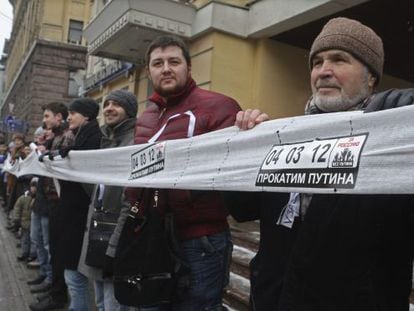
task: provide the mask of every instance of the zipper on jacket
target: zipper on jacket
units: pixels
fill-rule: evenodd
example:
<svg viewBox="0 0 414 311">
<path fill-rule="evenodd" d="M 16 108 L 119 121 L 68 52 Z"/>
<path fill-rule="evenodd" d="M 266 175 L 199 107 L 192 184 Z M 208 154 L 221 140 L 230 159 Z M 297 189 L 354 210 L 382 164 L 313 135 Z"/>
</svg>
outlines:
<svg viewBox="0 0 414 311">
<path fill-rule="evenodd" d="M 144 280 L 150 280 L 148 281 L 154 280 L 171 279 L 172 277 L 171 273 L 153 273 L 155 274 L 140 275 L 121 277 L 114 277 L 114 281 L 125 281 L 130 284 L 137 285 L 143 281 Z"/>
<path fill-rule="evenodd" d="M 155 190 L 154 195 L 154 203 L 153 207 L 156 208 L 157 208 L 158 204 L 158 190 Z"/>
<path fill-rule="evenodd" d="M 116 226 L 117 224 L 118 223 L 110 222 L 106 222 L 94 220 L 93 222 L 93 226 L 96 227 L 99 225 L 105 225 Z"/>
</svg>

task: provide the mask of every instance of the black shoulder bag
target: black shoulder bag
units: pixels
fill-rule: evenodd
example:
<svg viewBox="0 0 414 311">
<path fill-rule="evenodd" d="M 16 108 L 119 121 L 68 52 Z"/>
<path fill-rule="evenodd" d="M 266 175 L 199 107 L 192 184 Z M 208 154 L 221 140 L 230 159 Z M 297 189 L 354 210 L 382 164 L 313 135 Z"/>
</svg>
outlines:
<svg viewBox="0 0 414 311">
<path fill-rule="evenodd" d="M 101 196 L 103 189 L 100 185 L 95 194 L 96 197 L 94 201 L 94 209 L 89 226 L 88 239 L 88 245 L 85 260 L 85 264 L 94 267 L 103 268 L 104 260 L 109 241 L 117 224 L 119 213 L 114 213 L 106 211 L 103 206 Z"/>
<path fill-rule="evenodd" d="M 87 265 L 99 268 L 103 268 L 103 264 L 107 248 L 111 237 L 117 224 L 119 214 L 110 213 L 103 210 L 95 210 L 92 216 L 89 228 L 88 242 L 88 246 L 85 259 L 85 262 Z"/>
<path fill-rule="evenodd" d="M 144 208 L 143 216 L 139 216 L 140 203 L 136 202 L 131 208 L 120 236 L 114 262 L 114 289 L 116 299 L 123 305 L 139 307 L 148 307 L 166 303 L 181 302 L 190 285 L 190 270 L 187 264 L 182 260 L 175 232 L 173 215 L 169 209 L 163 217 L 157 209 L 159 191 L 155 190 L 153 197 Z"/>
</svg>

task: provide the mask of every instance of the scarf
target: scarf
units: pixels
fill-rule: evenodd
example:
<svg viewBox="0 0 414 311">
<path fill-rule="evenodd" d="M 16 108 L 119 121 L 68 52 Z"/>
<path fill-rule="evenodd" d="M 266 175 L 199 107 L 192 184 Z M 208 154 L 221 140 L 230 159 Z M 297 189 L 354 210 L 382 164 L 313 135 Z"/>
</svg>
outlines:
<svg viewBox="0 0 414 311">
<path fill-rule="evenodd" d="M 311 97 L 308 101 L 305 107 L 305 115 L 320 114 L 324 113 L 328 113 L 330 112 L 325 112 L 319 109 L 314 102 L 313 97 Z M 356 105 L 354 106 L 349 110 L 347 111 L 365 110 L 365 109 L 369 102 L 372 97 L 373 96 L 370 96 L 368 97 Z"/>
</svg>

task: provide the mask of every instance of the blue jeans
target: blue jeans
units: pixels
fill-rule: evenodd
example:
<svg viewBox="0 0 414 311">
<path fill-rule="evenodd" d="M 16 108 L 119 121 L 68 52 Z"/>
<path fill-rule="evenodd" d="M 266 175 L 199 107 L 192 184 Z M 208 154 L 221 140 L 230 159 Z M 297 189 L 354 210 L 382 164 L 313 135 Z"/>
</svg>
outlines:
<svg viewBox="0 0 414 311">
<path fill-rule="evenodd" d="M 107 281 L 98 281 L 94 281 L 95 296 L 95 300 L 98 311 L 128 311 L 130 307 L 120 305 L 116 299 L 114 295 L 114 291 L 113 282 Z"/>
<path fill-rule="evenodd" d="M 64 269 L 64 276 L 65 280 L 70 296 L 70 305 L 68 310 L 73 311 L 89 311 L 89 299 L 88 282 L 88 278 L 81 273 L 75 270 Z"/>
<path fill-rule="evenodd" d="M 52 282 L 52 268 L 50 264 L 49 243 L 49 218 L 46 216 L 42 216 L 36 213 L 31 212 L 31 226 L 30 237 L 33 243 L 36 247 L 37 255 L 37 259 L 40 265 L 40 274 L 46 276 L 46 281 L 50 283 Z"/>
<path fill-rule="evenodd" d="M 31 244 L 30 237 L 30 230 L 28 229 L 23 229 L 22 227 L 21 232 L 21 236 L 20 240 L 21 244 L 21 254 L 22 256 L 26 256 L 35 257 L 36 254 L 35 249 Z"/>
<path fill-rule="evenodd" d="M 222 299 L 224 287 L 228 284 L 229 278 L 229 270 L 233 245 L 232 244 L 229 230 L 222 233 L 206 236 L 181 242 L 184 258 L 189 264 L 191 271 L 191 285 L 184 302 L 172 305 L 164 305 L 157 307 L 136 309 L 142 311 L 222 311 Z"/>
</svg>

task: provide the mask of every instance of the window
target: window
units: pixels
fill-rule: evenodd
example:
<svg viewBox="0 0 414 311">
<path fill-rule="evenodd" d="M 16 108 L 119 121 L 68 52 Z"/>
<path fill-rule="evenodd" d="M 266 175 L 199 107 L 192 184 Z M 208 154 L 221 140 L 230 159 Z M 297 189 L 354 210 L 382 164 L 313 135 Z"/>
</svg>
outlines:
<svg viewBox="0 0 414 311">
<path fill-rule="evenodd" d="M 70 43 L 77 44 L 81 44 L 83 27 L 83 22 L 80 21 L 70 20 L 69 31 L 68 38 L 68 42 Z"/>
<path fill-rule="evenodd" d="M 75 75 L 76 73 L 75 71 L 71 71 L 70 73 L 69 71 L 69 75 L 68 92 L 68 96 L 75 97 L 79 96 L 79 90 L 80 86 L 75 79 Z"/>
</svg>

